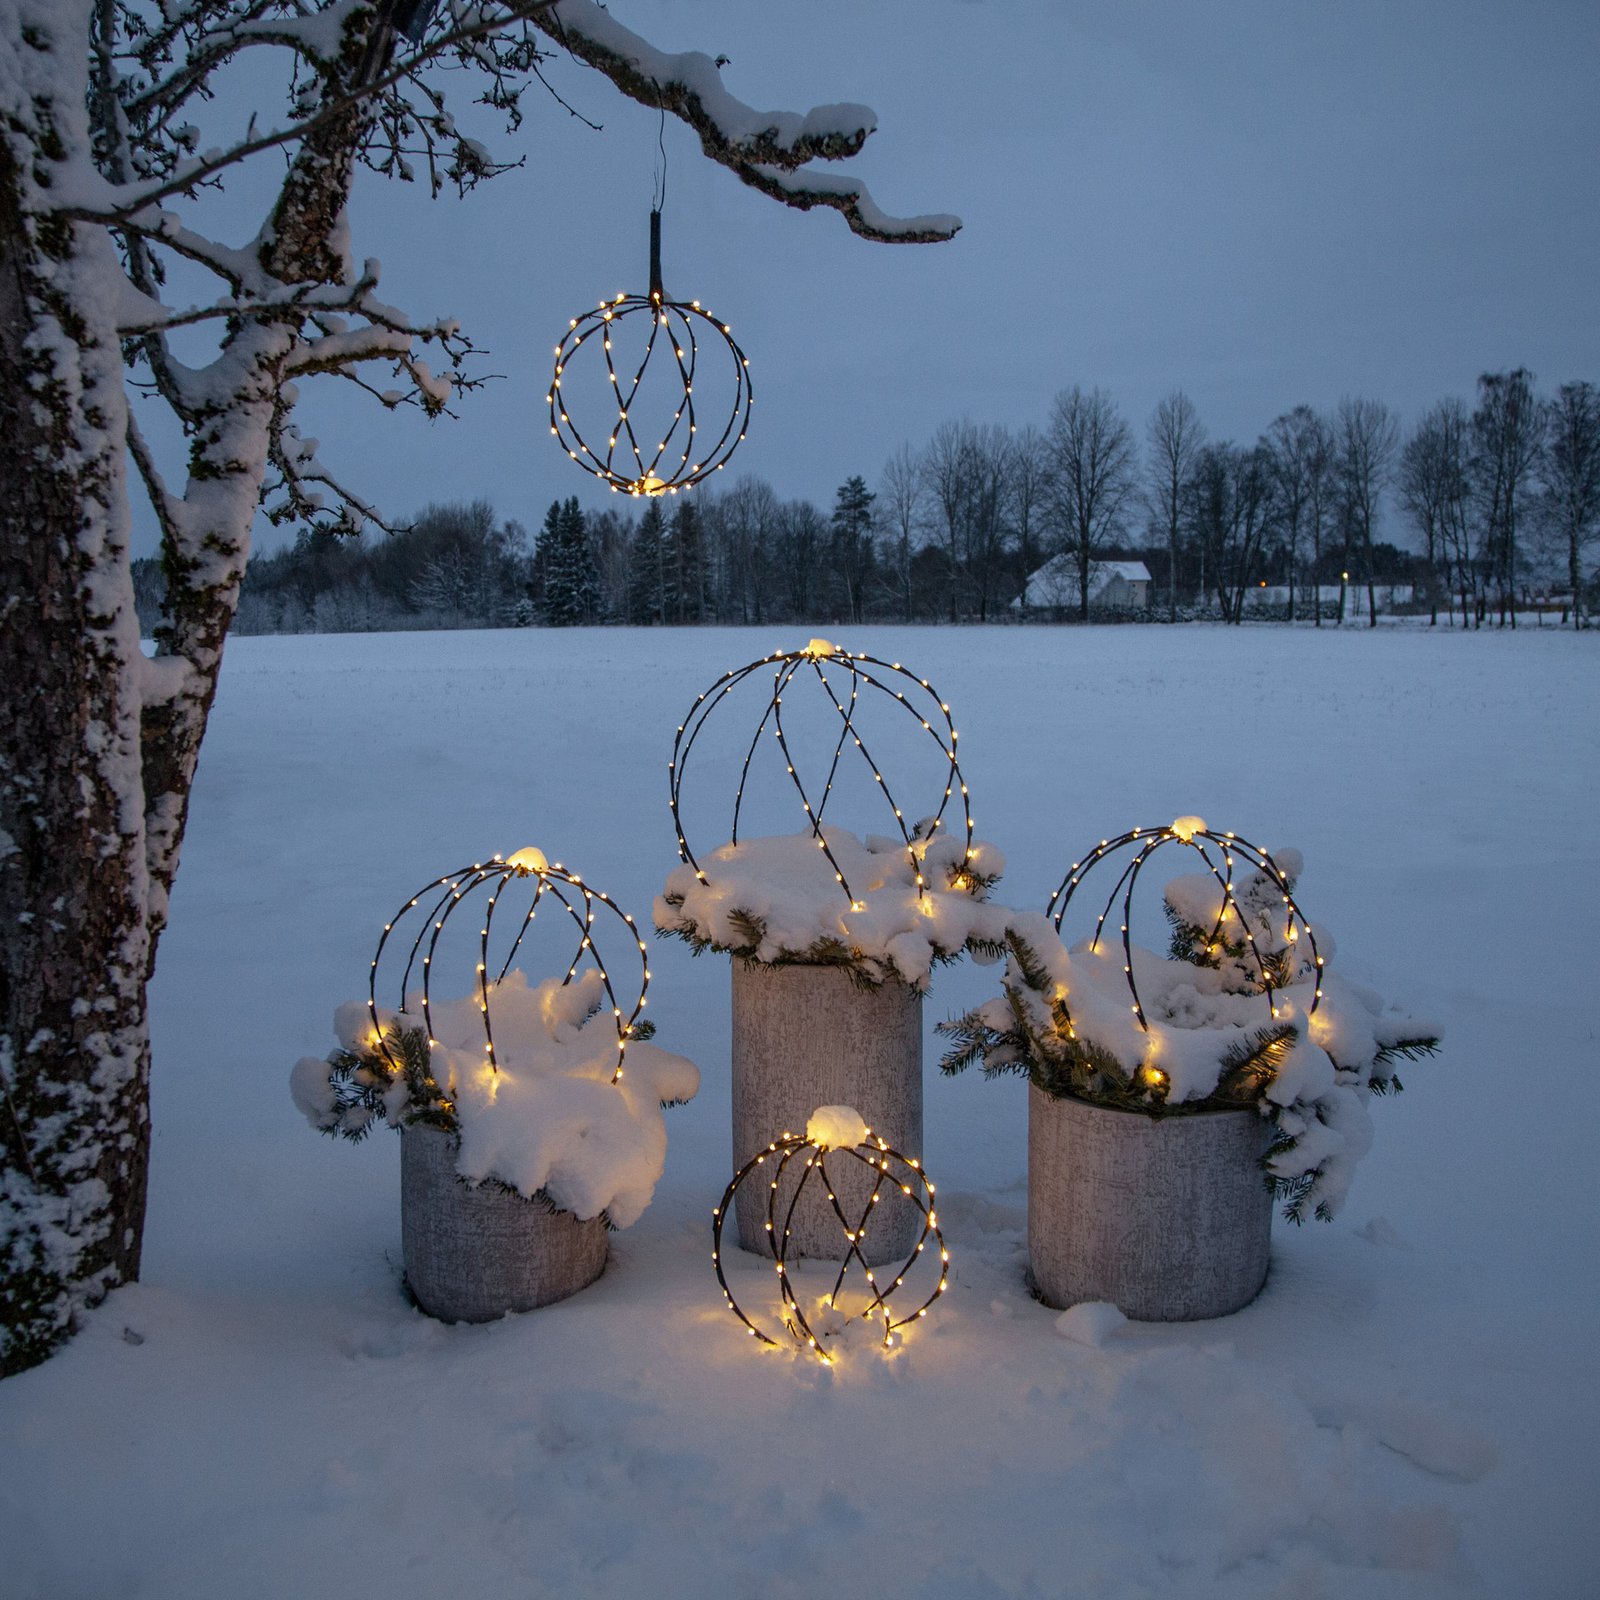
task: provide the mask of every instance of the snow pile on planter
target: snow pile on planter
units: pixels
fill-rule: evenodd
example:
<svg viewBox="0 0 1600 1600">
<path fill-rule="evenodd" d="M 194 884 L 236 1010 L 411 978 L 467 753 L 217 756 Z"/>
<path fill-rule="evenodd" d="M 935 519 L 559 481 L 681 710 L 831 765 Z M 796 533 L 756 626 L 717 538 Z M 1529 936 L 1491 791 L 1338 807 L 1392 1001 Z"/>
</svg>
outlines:
<svg viewBox="0 0 1600 1600">
<path fill-rule="evenodd" d="M 554 977 L 532 988 L 523 972 L 514 970 L 489 989 L 497 1069 L 487 1062 L 478 994 L 431 1005 L 433 1043 L 426 1060 L 440 1097 L 423 1116 L 405 1076 L 397 1073 L 377 1104 L 390 1127 L 422 1119 L 437 1124 L 442 1103 L 461 1141 L 456 1170 L 471 1183 L 494 1179 L 529 1197 L 543 1191 L 553 1203 L 585 1221 L 605 1212 L 613 1226 L 628 1227 L 646 1210 L 663 1169 L 668 1139 L 661 1107 L 690 1100 L 699 1088 L 699 1071 L 691 1061 L 637 1037 L 629 1040 L 619 1081 L 611 1082 L 619 1058 L 616 1026 L 598 970 L 565 983 Z M 323 1131 L 359 1134 L 377 1109 L 349 1103 L 330 1078 L 330 1063 L 307 1057 L 295 1067 L 291 1085 L 297 1105 Z M 376 1044 L 366 1000 L 340 1006 L 334 1024 L 342 1051 L 371 1064 Z M 378 1011 L 385 1036 L 422 1026 L 420 994 L 408 997 L 406 1012 Z"/>
<path fill-rule="evenodd" d="M 895 978 L 922 992 L 927 986 L 933 965 L 970 950 L 977 959 L 997 956 L 1005 938 L 1008 912 L 984 898 L 1004 869 L 1004 858 L 994 846 L 975 841 L 967 852 L 958 838 L 942 832 L 912 841 L 875 835 L 862 840 L 849 831 L 823 825 L 821 841 L 810 831 L 725 844 L 699 863 L 705 882 L 690 864 L 675 868 L 654 905 L 655 926 L 695 945 L 770 963 L 814 963 L 848 966 L 874 985 Z M 830 852 L 853 897 L 847 898 L 828 856 Z M 920 869 L 927 892 L 915 881 Z"/>
<path fill-rule="evenodd" d="M 1163 1108 L 1253 1106 L 1273 1121 L 1277 1136 L 1266 1165 L 1292 1218 L 1335 1215 L 1346 1197 L 1355 1166 L 1373 1142 L 1370 1096 L 1398 1089 L 1395 1061 L 1433 1052 L 1440 1027 L 1385 1003 L 1381 996 L 1314 963 L 1298 931 L 1292 944 L 1272 928 L 1281 899 L 1279 886 L 1259 872 L 1237 889 L 1237 911 L 1225 909 L 1221 885 L 1207 872 L 1175 877 L 1163 891 L 1176 951 L 1192 947 L 1195 930 L 1221 929 L 1206 951 L 1210 964 L 1155 953 L 1108 931 L 1065 948 L 1049 917 L 1013 912 L 1002 995 L 941 1030 L 966 1040 L 988 1071 L 1025 1070 L 1047 1092 L 1159 1113 Z M 1287 962 L 1268 995 L 1239 918 L 1248 919 L 1262 955 Z M 1282 849 L 1273 856 L 1290 882 L 1301 871 L 1299 852 Z M 1319 924 L 1310 926 L 1324 963 L 1334 954 L 1334 940 Z M 1130 1000 L 1129 966 L 1147 1026 L 1142 1027 Z"/>
</svg>

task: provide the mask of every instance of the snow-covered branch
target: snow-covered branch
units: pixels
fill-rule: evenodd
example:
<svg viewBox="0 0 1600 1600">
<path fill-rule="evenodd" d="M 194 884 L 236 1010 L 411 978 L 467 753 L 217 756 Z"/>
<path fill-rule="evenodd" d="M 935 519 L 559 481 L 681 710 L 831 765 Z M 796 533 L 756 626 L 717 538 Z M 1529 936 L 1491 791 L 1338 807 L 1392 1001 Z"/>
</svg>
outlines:
<svg viewBox="0 0 1600 1600">
<path fill-rule="evenodd" d="M 275 411 L 269 441 L 268 460 L 276 476 L 267 480 L 263 488 L 266 514 L 275 523 L 298 521 L 347 534 L 359 533 L 365 523 L 391 534 L 400 531 L 402 525 L 385 519 L 377 507 L 341 482 L 320 460 L 318 440 L 304 438 L 290 419 L 290 406 L 286 404 Z M 335 497 L 336 505 L 330 509 L 323 489 Z"/>
<path fill-rule="evenodd" d="M 876 205 L 860 180 L 798 170 L 813 160 L 841 160 L 857 155 L 876 126 L 876 115 L 866 106 L 847 104 L 819 106 L 805 113 L 754 110 L 723 88 L 717 62 L 701 52 L 670 53 L 659 50 L 621 24 L 594 0 L 559 0 L 533 24 L 580 59 L 605 74 L 624 93 L 643 104 L 668 110 L 697 131 L 705 154 L 763 192 L 800 210 L 823 205 L 840 211 L 856 234 L 880 242 L 938 242 L 952 237 L 962 224 L 950 214 L 895 219 Z"/>
</svg>

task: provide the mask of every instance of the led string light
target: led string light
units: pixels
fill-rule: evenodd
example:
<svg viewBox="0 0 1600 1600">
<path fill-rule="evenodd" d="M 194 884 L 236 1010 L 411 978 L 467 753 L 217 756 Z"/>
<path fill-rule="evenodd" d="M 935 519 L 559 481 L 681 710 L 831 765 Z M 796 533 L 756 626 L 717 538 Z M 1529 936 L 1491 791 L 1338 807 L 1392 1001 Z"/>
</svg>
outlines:
<svg viewBox="0 0 1600 1600">
<path fill-rule="evenodd" d="M 679 302 L 665 298 L 660 268 L 660 211 L 651 211 L 651 275 L 648 295 L 620 294 L 570 322 L 568 332 L 555 348 L 555 366 L 547 396 L 551 431 L 571 460 L 618 492 L 650 496 L 686 490 L 722 468 L 745 437 L 754 398 L 747 359 L 727 325 L 702 307 L 699 301 Z M 569 413 L 562 382 L 580 349 L 598 340 L 616 412 L 603 449 L 591 447 Z M 703 448 L 695 383 L 702 358 L 697 328 L 714 349 L 726 349 L 732 362 L 733 397 L 727 421 L 710 449 Z M 665 430 L 657 433 L 639 431 L 633 411 L 647 370 L 661 340 L 670 348 L 683 393 Z M 626 321 L 643 314 L 650 328 L 642 356 L 628 378 L 626 365 L 619 376 L 614 342 Z"/>
<path fill-rule="evenodd" d="M 1207 828 L 1202 818 L 1189 816 L 1162 827 L 1133 829 L 1113 839 L 1103 840 L 1079 862 L 1074 861 L 1045 908 L 1059 933 L 1068 906 L 1090 870 L 1121 850 L 1132 848 L 1136 853 L 1122 870 L 1096 922 L 1089 950 L 1098 954 L 1103 930 L 1120 893 L 1122 897 L 1120 935 L 1133 1011 L 1143 1032 L 1151 1031 L 1134 976 L 1130 929 L 1133 892 L 1141 869 L 1157 850 L 1174 841 L 1197 852 L 1223 893 L 1217 916 L 1205 942 L 1208 955 L 1217 953 L 1225 924 L 1232 917 L 1238 921 L 1255 964 L 1272 1017 L 1280 1015 L 1272 974 L 1233 890 L 1236 858 L 1265 875 L 1277 886 L 1286 909 L 1285 940 L 1293 946 L 1304 930 L 1316 984 L 1307 1014 L 1315 1013 L 1323 995 L 1321 980 L 1325 962 L 1318 950 L 1314 932 L 1290 892 L 1287 878 L 1268 852 L 1233 832 L 1217 833 Z M 1202 841 L 1210 841 L 1221 855 L 1220 866 Z M 1067 1011 L 1069 1035 L 1074 1037 L 1070 1015 Z"/>
<path fill-rule="evenodd" d="M 604 893 L 558 862 L 551 865 L 540 851 L 527 847 L 508 858 L 497 855 L 434 879 L 410 897 L 385 925 L 369 968 L 368 1010 L 374 1049 L 397 1074 L 404 1069 L 379 1018 L 378 999 L 383 958 L 392 938 L 403 947 L 402 926 L 421 908 L 423 924 L 410 941 L 399 978 L 397 1011 L 404 1013 L 412 976 L 421 957 L 422 1018 L 429 1047 L 438 1045 L 433 1028 L 431 991 L 435 956 L 449 920 L 482 890 L 488 889 L 479 929 L 475 984 L 487 1066 L 492 1074 L 500 1072 L 492 1026 L 492 998 L 533 926 L 542 900 L 548 893 L 572 923 L 577 939 L 561 981 L 564 988 L 584 968 L 598 971 L 617 1034 L 617 1056 L 610 1083 L 621 1080 L 628 1041 L 636 1035 L 651 976 L 646 945 L 633 918 Z M 595 907 L 603 907 L 622 923 L 641 965 L 638 995 L 626 1012 L 613 983 L 612 972 L 600 955 Z M 531 887 L 531 895 L 496 973 L 490 956 L 495 916 L 509 887 Z"/>
<path fill-rule="evenodd" d="M 813 835 L 847 900 L 856 908 L 855 894 L 823 833 L 823 818 L 846 747 L 852 744 L 864 760 L 904 842 L 920 895 L 927 893 L 919 852 L 942 826 L 953 803 L 960 804 L 965 847 L 957 875 L 964 874 L 971 860 L 974 829 L 967 788 L 957 760 L 957 735 L 949 708 L 929 682 L 902 666 L 814 639 L 802 651 L 779 651 L 726 673 L 697 697 L 675 736 L 669 767 L 670 806 L 681 859 L 693 869 L 701 884 L 709 881 L 689 843 L 683 823 L 682 787 L 692 749 L 711 713 L 750 676 L 771 667 L 773 674 L 771 691 L 743 760 L 734 799 L 731 842 L 736 845 L 745 793 L 758 750 L 770 728 Z M 884 773 L 862 737 L 857 720 L 863 687 L 870 687 L 908 711 L 937 746 L 948 769 L 942 796 L 925 834 L 912 831 Z M 808 667 L 840 719 L 839 733 L 816 804 L 798 771 L 783 724 L 783 696 L 797 675 Z M 827 677 L 830 668 L 848 675 L 848 693 L 841 696 Z M 895 687 L 896 678 L 905 680 L 909 688 Z M 930 700 L 926 715 L 918 706 Z"/>
<path fill-rule="evenodd" d="M 757 1341 L 777 1347 L 779 1341 L 760 1328 L 736 1301 L 723 1270 L 722 1231 L 739 1188 L 770 1161 L 774 1164 L 768 1188 L 765 1232 L 780 1286 L 783 1325 L 795 1343 L 813 1352 L 826 1365 L 834 1360 L 806 1317 L 788 1269 L 787 1254 L 793 1216 L 807 1182 L 815 1176 L 822 1183 L 848 1245 L 823 1307 L 836 1311 L 852 1264 L 858 1265 L 866 1281 L 866 1304 L 844 1320 L 872 1323 L 882 1318 L 884 1346 L 892 1344 L 895 1331 L 923 1318 L 948 1285 L 949 1255 L 935 1211 L 935 1188 L 916 1159 L 902 1155 L 868 1129 L 859 1145 L 833 1147 L 786 1132 L 745 1164 L 729 1184 L 713 1216 L 713 1263 L 727 1305 Z M 916 1243 L 897 1270 L 887 1267 L 876 1273 L 859 1248 L 880 1197 L 897 1192 L 920 1210 L 923 1221 Z M 858 1218 L 847 1216 L 838 1197 L 838 1184 L 828 1175 L 828 1155 L 861 1163 L 873 1172 L 874 1184 Z M 939 1272 L 936 1286 L 915 1309 L 897 1320 L 889 1304 L 931 1243 L 938 1251 Z M 802 1174 L 778 1222 L 780 1186 L 790 1161 L 804 1157 Z"/>
</svg>

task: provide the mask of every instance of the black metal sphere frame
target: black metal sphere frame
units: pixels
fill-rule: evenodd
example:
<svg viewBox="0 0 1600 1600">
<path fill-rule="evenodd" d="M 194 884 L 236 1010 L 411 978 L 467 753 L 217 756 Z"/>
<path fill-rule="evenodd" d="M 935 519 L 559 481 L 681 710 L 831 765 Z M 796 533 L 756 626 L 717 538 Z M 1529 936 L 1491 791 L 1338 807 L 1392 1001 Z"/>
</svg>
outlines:
<svg viewBox="0 0 1600 1600">
<path fill-rule="evenodd" d="M 385 925 L 369 970 L 368 1014 L 376 1040 L 375 1049 L 396 1073 L 403 1069 L 378 1018 L 379 967 L 392 936 L 439 889 L 438 899 L 422 911 L 423 924 L 410 943 L 399 978 L 397 1011 L 404 1012 L 408 985 L 421 955 L 422 1016 L 429 1046 L 435 1045 L 431 989 L 434 956 L 448 922 L 481 888 L 490 888 L 480 927 L 476 982 L 487 1064 L 496 1075 L 499 1070 L 492 1029 L 493 988 L 504 979 L 536 918 L 541 900 L 548 893 L 559 903 L 575 927 L 577 942 L 561 985 L 570 984 L 585 961 L 598 972 L 613 1015 L 617 1036 L 617 1057 L 611 1080 L 614 1085 L 622 1077 L 625 1052 L 646 1002 L 650 976 L 647 947 L 632 916 L 560 863 L 532 865 L 498 855 L 436 878 L 413 894 Z M 640 960 L 641 974 L 637 998 L 625 1012 L 597 945 L 595 906 L 607 908 L 623 924 Z M 490 977 L 490 949 L 494 918 L 508 884 L 532 882 L 532 895 L 496 975 Z"/>
<path fill-rule="evenodd" d="M 743 761 L 734 800 L 731 842 L 737 845 L 739 820 L 753 761 L 769 724 L 814 836 L 846 898 L 855 904 L 853 891 L 822 832 L 823 817 L 846 744 L 854 742 L 884 796 L 906 848 L 920 894 L 927 888 L 915 845 L 936 833 L 958 793 L 964 828 L 962 871 L 971 859 L 974 829 L 967 788 L 956 757 L 957 736 L 948 707 L 929 682 L 900 665 L 830 645 L 824 653 L 815 642 L 801 651 L 777 652 L 727 673 L 698 697 L 675 736 L 669 768 L 670 805 L 681 859 L 693 868 L 702 884 L 708 880 L 687 840 L 682 817 L 682 786 L 692 748 L 711 712 L 751 675 L 771 666 L 774 675 L 771 692 Z M 947 782 L 927 836 L 913 834 L 883 772 L 857 730 L 855 718 L 863 686 L 870 687 L 904 707 L 921 724 L 948 763 Z M 841 719 L 838 736 L 816 805 L 798 773 L 783 727 L 783 694 L 796 675 L 808 666 Z M 930 698 L 944 724 L 942 734 L 893 681 L 896 675 Z M 848 673 L 849 693 L 841 700 L 824 670 L 830 662 Z"/>
<path fill-rule="evenodd" d="M 650 496 L 689 488 L 723 467 L 746 433 L 753 397 L 747 360 L 728 327 L 695 302 L 668 301 L 658 289 L 645 296 L 621 294 L 572 322 L 557 351 L 549 393 L 550 429 L 573 461 L 616 491 Z M 598 336 L 618 412 L 602 452 L 590 446 L 568 412 L 561 392 L 563 375 L 581 347 Z M 708 451 L 699 449 L 695 385 L 701 354 L 695 325 L 701 324 L 731 353 L 735 393 L 729 417 L 714 445 Z M 642 446 L 632 409 L 658 341 L 663 336 L 671 348 L 684 394 L 654 450 Z M 630 378 L 620 377 L 614 360 L 613 335 L 627 318 L 648 313 L 650 330 L 643 355 Z"/>
<path fill-rule="evenodd" d="M 1200 826 L 1178 832 L 1176 823 L 1160 827 L 1133 829 L 1113 839 L 1103 840 L 1080 862 L 1074 862 L 1045 907 L 1059 933 L 1068 906 L 1084 877 L 1101 861 L 1123 849 L 1135 848 L 1134 857 L 1125 865 L 1098 918 L 1090 948 L 1097 952 L 1103 930 L 1120 890 L 1122 894 L 1121 939 L 1133 1010 L 1143 1031 L 1150 1030 L 1134 976 L 1130 932 L 1132 897 L 1140 871 L 1156 850 L 1174 841 L 1197 851 L 1223 894 L 1216 921 L 1206 939 L 1208 947 L 1215 947 L 1230 909 L 1235 911 L 1254 959 L 1272 1017 L 1279 1015 L 1273 982 L 1249 924 L 1238 908 L 1233 886 L 1236 857 L 1267 875 L 1277 886 L 1287 909 L 1286 938 L 1291 943 L 1298 941 L 1298 927 L 1306 931 L 1316 982 L 1308 1015 L 1315 1012 L 1323 995 L 1321 980 L 1324 966 L 1311 925 L 1290 893 L 1287 878 L 1267 851 L 1232 832 L 1218 833 Z M 1201 841 L 1209 840 L 1221 851 L 1221 869 Z"/>
<path fill-rule="evenodd" d="M 853 1261 L 862 1268 L 869 1296 L 864 1309 L 845 1320 L 869 1321 L 881 1313 L 885 1346 L 895 1331 L 923 1317 L 948 1285 L 949 1256 L 934 1208 L 935 1189 L 916 1159 L 899 1154 L 869 1130 L 858 1146 L 829 1149 L 787 1132 L 746 1163 L 733 1178 L 713 1214 L 713 1263 L 726 1303 L 756 1340 L 775 1347 L 779 1343 L 755 1324 L 734 1298 L 724 1273 L 722 1245 L 723 1227 L 740 1186 L 771 1159 L 776 1164 L 768 1188 L 766 1236 L 780 1284 L 785 1326 L 797 1343 L 812 1351 L 827 1365 L 833 1360 L 806 1319 L 787 1268 L 787 1250 L 793 1216 L 808 1179 L 818 1176 L 849 1245 L 825 1304 L 838 1310 L 838 1298 Z M 922 1227 L 914 1247 L 888 1283 L 882 1286 L 859 1248 L 867 1222 L 887 1188 L 899 1190 L 922 1213 Z M 826 1166 L 828 1154 L 857 1161 L 874 1171 L 874 1185 L 859 1217 L 852 1221 L 844 1212 Z M 895 1320 L 888 1304 L 931 1241 L 939 1251 L 939 1278 L 932 1292 L 910 1314 Z M 779 1185 L 790 1162 L 805 1152 L 804 1169 L 778 1225 Z"/>
</svg>

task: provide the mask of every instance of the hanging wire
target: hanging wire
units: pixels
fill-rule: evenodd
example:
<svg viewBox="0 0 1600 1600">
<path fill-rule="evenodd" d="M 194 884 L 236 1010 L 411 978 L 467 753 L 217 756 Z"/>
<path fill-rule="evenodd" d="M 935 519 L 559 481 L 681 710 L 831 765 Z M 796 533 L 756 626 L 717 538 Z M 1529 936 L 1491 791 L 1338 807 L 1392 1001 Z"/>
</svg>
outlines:
<svg viewBox="0 0 1600 1600">
<path fill-rule="evenodd" d="M 934 1209 L 935 1190 L 917 1159 L 902 1155 L 868 1129 L 859 1145 L 829 1149 L 806 1137 L 785 1133 L 740 1168 L 713 1212 L 713 1263 L 727 1304 L 754 1338 L 774 1347 L 780 1342 L 761 1328 L 736 1301 L 723 1270 L 722 1229 L 741 1186 L 771 1159 L 775 1163 L 768 1190 L 765 1232 L 779 1280 L 783 1326 L 796 1343 L 814 1352 L 825 1365 L 833 1359 L 806 1317 L 789 1272 L 787 1256 L 793 1217 L 807 1182 L 815 1176 L 822 1183 L 847 1245 L 831 1290 L 824 1299 L 825 1308 L 840 1310 L 840 1297 L 853 1264 L 859 1266 L 866 1282 L 866 1304 L 844 1320 L 870 1322 L 882 1317 L 884 1345 L 888 1346 L 895 1331 L 923 1317 L 948 1284 L 949 1255 Z M 881 1283 L 860 1249 L 867 1223 L 882 1196 L 897 1191 L 919 1210 L 923 1221 L 915 1244 L 889 1282 Z M 910 1313 L 896 1319 L 889 1304 L 931 1241 L 940 1254 L 938 1281 L 926 1298 Z M 826 1168 L 829 1156 L 866 1165 L 874 1174 L 873 1187 L 858 1217 L 847 1216 L 838 1197 L 838 1186 Z M 791 1161 L 804 1155 L 803 1170 L 779 1222 L 780 1185 Z"/>
<path fill-rule="evenodd" d="M 727 673 L 696 698 L 683 724 L 678 726 L 668 767 L 670 805 L 681 860 L 692 867 L 701 883 L 708 879 L 688 841 L 683 823 L 682 788 L 692 751 L 709 716 L 746 680 L 770 667 L 773 673 L 771 690 L 742 763 L 733 803 L 731 843 L 738 844 L 739 823 L 753 764 L 769 725 L 782 755 L 785 771 L 799 799 L 811 831 L 846 898 L 854 902 L 854 891 L 823 832 L 822 821 L 847 743 L 859 752 L 886 804 L 905 847 L 920 895 L 927 892 L 920 852 L 941 826 L 959 791 L 964 851 L 957 873 L 965 873 L 971 860 L 974 830 L 967 789 L 956 755 L 958 737 L 947 705 L 928 681 L 900 665 L 815 640 L 803 650 L 774 653 Z M 857 719 L 863 687 L 877 691 L 909 712 L 933 741 L 949 769 L 937 810 L 924 823 L 908 823 L 883 771 L 861 735 Z M 839 735 L 820 790 L 814 797 L 800 775 L 783 724 L 783 695 L 796 676 L 809 670 L 840 719 Z M 841 695 L 829 678 L 830 671 L 848 679 L 848 692 Z M 903 688 L 894 686 L 897 679 L 910 684 L 910 695 L 929 702 L 924 713 Z M 943 732 L 936 728 L 934 718 L 942 719 Z"/>
<path fill-rule="evenodd" d="M 560 984 L 571 984 L 582 968 L 597 971 L 616 1028 L 617 1054 L 610 1082 L 621 1080 L 627 1043 L 636 1035 L 651 976 L 647 948 L 635 921 L 604 892 L 584 883 L 580 875 L 531 851 L 507 859 L 497 855 L 438 877 L 410 896 L 383 929 L 369 971 L 368 1013 L 375 1040 L 373 1048 L 397 1074 L 404 1068 L 379 1017 L 379 992 L 385 953 L 393 939 L 403 954 L 391 954 L 390 968 L 400 965 L 395 1010 L 406 1014 L 409 1000 L 419 999 L 411 988 L 420 955 L 420 1008 L 428 1045 L 435 1047 L 432 992 L 435 957 L 450 920 L 487 889 L 478 936 L 478 958 L 474 980 L 487 1064 L 493 1074 L 499 1071 L 492 1021 L 494 995 L 533 926 L 542 901 L 547 894 L 561 907 L 577 938 Z M 629 1006 L 619 999 L 611 970 L 600 955 L 595 907 L 603 907 L 622 923 L 641 964 L 638 993 Z M 495 914 L 512 888 L 528 893 L 528 901 L 497 969 L 491 955 Z M 412 937 L 413 913 L 421 910 L 421 926 Z"/>
<path fill-rule="evenodd" d="M 1268 852 L 1232 832 L 1218 833 L 1208 829 L 1195 818 L 1184 818 L 1164 827 L 1135 828 L 1113 839 L 1103 840 L 1079 862 L 1074 862 L 1050 898 L 1045 911 L 1059 933 L 1068 907 L 1088 873 L 1098 864 L 1125 849 L 1134 849 L 1133 859 L 1124 866 L 1097 919 L 1089 950 L 1098 954 L 1104 928 L 1121 893 L 1120 933 L 1125 973 L 1135 1015 L 1143 1032 L 1151 1030 L 1137 986 L 1130 932 L 1133 894 L 1140 871 L 1157 850 L 1174 841 L 1196 851 L 1223 894 L 1216 919 L 1206 939 L 1208 952 L 1215 953 L 1230 914 L 1236 916 L 1254 962 L 1271 1015 L 1279 1016 L 1272 974 L 1234 892 L 1235 858 L 1267 876 L 1276 886 L 1286 909 L 1285 939 L 1297 943 L 1301 928 L 1306 933 L 1315 985 L 1308 1015 L 1316 1011 L 1323 996 L 1321 981 L 1325 960 L 1319 953 L 1313 930 L 1290 892 L 1288 879 Z M 1220 865 L 1202 841 L 1209 841 L 1220 854 Z M 1063 1002 L 1069 1030 L 1073 1021 Z"/>
<path fill-rule="evenodd" d="M 653 199 L 653 211 L 659 214 L 664 211 L 667 188 L 667 151 L 664 138 L 665 120 L 665 107 L 659 84 L 657 88 L 659 112 L 658 141 L 658 155 L 654 176 Z"/>
</svg>

